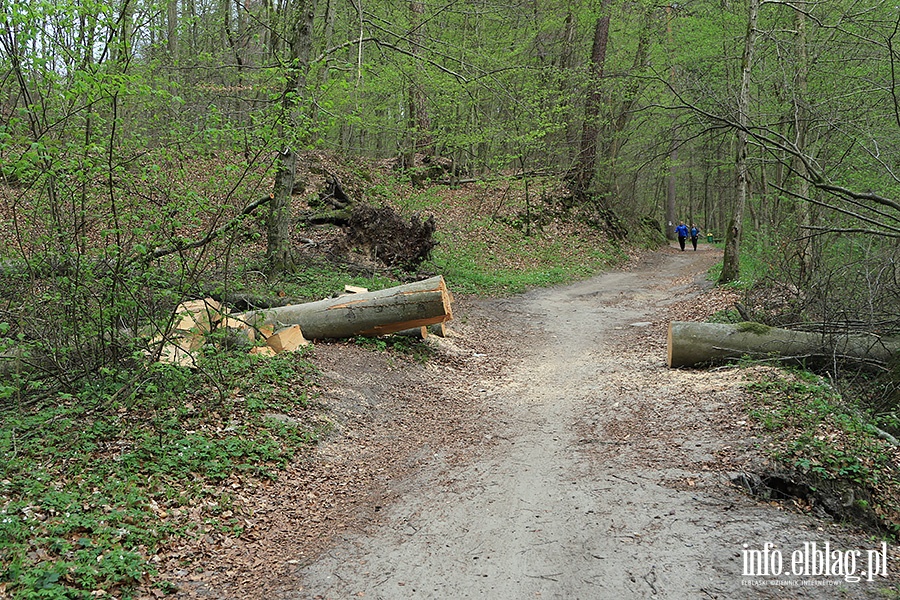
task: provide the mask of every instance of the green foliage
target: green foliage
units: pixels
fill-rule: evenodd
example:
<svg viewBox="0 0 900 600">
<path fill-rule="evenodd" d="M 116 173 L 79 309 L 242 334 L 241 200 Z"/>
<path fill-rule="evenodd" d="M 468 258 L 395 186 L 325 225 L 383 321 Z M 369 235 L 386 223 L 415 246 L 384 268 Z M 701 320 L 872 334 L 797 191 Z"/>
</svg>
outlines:
<svg viewBox="0 0 900 600">
<path fill-rule="evenodd" d="M 733 195 L 733 120 L 746 6 L 705 0 L 671 7 L 645 2 L 614 3 L 601 85 L 588 72 L 597 4 L 460 2 L 413 16 L 407 4 L 377 0 L 367 3 L 364 23 L 349 5 L 335 11 L 331 40 L 313 39 L 315 59 L 301 89 L 296 88 L 290 19 L 264 2 L 246 6 L 241 27 L 224 27 L 233 18 L 227 3 L 198 3 L 190 16 L 181 10 L 171 32 L 141 4 L 37 1 L 10 3 L 0 20 L 10 38 L 0 51 L 0 176 L 0 226 L 0 262 L 5 267 L 0 351 L 13 350 L 50 365 L 46 373 L 21 373 L 0 382 L 0 406 L 5 412 L 0 445 L 9 464 L 0 491 L 13 514 L 6 576 L 25 597 L 51 597 L 62 590 L 127 587 L 140 577 L 128 552 L 143 558 L 165 532 L 161 524 L 131 530 L 129 522 L 158 522 L 147 501 L 177 503 L 194 491 L 179 489 L 177 479 L 213 485 L 238 472 L 270 477 L 313 432 L 264 417 L 266 411 L 305 411 L 312 401 L 305 387 L 310 374 L 289 359 L 264 360 L 217 352 L 203 358 L 208 379 L 172 368 L 143 369 L 146 339 L 166 329 L 174 306 L 216 280 L 219 292 L 246 291 L 313 301 L 334 294 L 350 283 L 376 290 L 398 282 L 399 273 L 349 274 L 330 263 L 313 263 L 273 281 L 259 271 L 264 214 L 247 217 L 216 241 L 193 248 L 190 243 L 221 226 L 271 189 L 273 154 L 284 146 L 348 151 L 377 158 L 412 157 L 414 133 L 430 133 L 437 157 L 453 159 L 447 176 L 488 180 L 515 172 L 501 187 L 482 183 L 465 227 L 440 227 L 433 265 L 457 292 L 504 294 L 585 277 L 624 259 L 624 252 L 596 235 L 538 222 L 545 198 L 568 202 L 532 173 L 564 173 L 575 158 L 589 92 L 601 100 L 596 181 L 604 200 L 637 225 L 628 242 L 655 244 L 661 178 L 673 170 L 679 184 L 679 209 L 713 230 Z M 894 107 L 894 58 L 885 47 L 897 24 L 892 4 L 876 4 L 860 19 L 846 3 L 810 4 L 801 37 L 794 5 L 763 3 L 749 127 L 755 196 L 748 203 L 763 231 L 745 227 L 738 289 L 751 290 L 772 276 L 772 265 L 795 260 L 797 242 L 811 233 L 801 226 L 895 229 L 898 186 L 889 157 L 900 155 Z M 897 263 L 891 244 L 873 244 L 849 233 L 820 242 L 816 277 L 802 272 L 804 296 L 818 298 L 793 312 L 829 324 L 850 315 L 882 326 L 896 320 L 896 275 L 883 267 Z M 360 194 L 411 211 L 436 212 L 457 207 L 438 187 L 409 190 L 423 156 Z M 828 166 L 811 180 L 853 188 L 850 194 L 809 193 L 817 205 L 835 203 L 845 211 L 799 210 L 800 161 L 786 154 L 784 140 L 816 140 L 806 164 Z M 846 447 L 826 460 L 797 455 L 798 464 L 868 480 L 875 471 Z M 421 91 L 431 131 L 412 132 L 410 89 Z M 389 351 L 417 353 L 420 346 L 382 339 L 358 342 Z M 151 479 L 160 490 L 129 505 L 125 498 L 146 493 L 137 477 Z M 781 428 L 796 416 L 776 411 L 764 421 Z M 414 54 L 408 48 L 414 20 L 424 41 Z M 103 528 L 113 521 L 129 531 L 118 539 Z M 29 554 L 30 531 L 47 557 Z M 800 282 L 800 267 L 786 269 Z M 50 532 L 77 522 L 72 531 Z"/>
<path fill-rule="evenodd" d="M 714 323 L 718 323 L 735 324 L 743 322 L 744 318 L 737 310 L 731 309 L 717 311 L 717 312 L 709 318 L 709 322 Z"/>
<path fill-rule="evenodd" d="M 863 489 L 872 499 L 871 506 L 889 529 L 900 529 L 900 504 L 897 500 L 897 472 L 896 449 L 879 437 L 873 418 L 851 400 L 843 398 L 818 376 L 804 371 L 777 371 L 769 368 L 764 375 L 756 377 L 746 388 L 752 393 L 749 409 L 750 416 L 770 434 L 772 442 L 769 447 L 773 457 L 797 471 L 822 480 L 848 482 Z"/>
<path fill-rule="evenodd" d="M 747 231 L 741 242 L 739 260 L 740 279 L 723 286 L 730 289 L 747 290 L 770 278 L 776 263 L 774 256 L 776 250 L 769 235 L 764 232 Z M 720 261 L 710 269 L 706 278 L 711 281 L 718 281 L 723 266 Z"/>
<path fill-rule="evenodd" d="M 154 569 L 149 559 L 167 536 L 195 536 L 211 527 L 232 528 L 231 520 L 222 517 L 229 496 L 215 488 L 235 476 L 272 478 L 291 457 L 316 441 L 325 427 L 310 411 L 315 369 L 298 353 L 284 353 L 260 363 L 245 353 L 228 354 L 218 365 L 219 385 L 230 391 L 222 402 L 204 375 L 162 365 L 154 366 L 127 397 L 107 393 L 121 386 L 121 377 L 111 372 L 109 385 L 87 385 L 75 395 L 59 395 L 57 405 L 31 411 L 4 410 L 0 432 L 0 580 L 16 598 L 86 598 L 99 589 L 126 595 Z M 186 509 L 211 493 L 219 499 L 215 505 L 205 504 L 203 520 L 186 519 Z M 271 411 L 296 415 L 288 423 L 265 416 Z"/>
<path fill-rule="evenodd" d="M 380 271 L 373 271 L 370 277 L 350 274 L 336 266 L 325 263 L 317 264 L 311 263 L 301 267 L 290 273 L 285 273 L 277 286 L 286 296 L 307 301 L 313 301 L 331 297 L 338 293 L 343 293 L 345 285 L 352 285 L 362 287 L 373 291 L 393 286 L 398 284 L 397 280 Z"/>
<path fill-rule="evenodd" d="M 468 237 L 464 234 L 455 234 L 451 240 L 439 244 L 434 253 L 434 264 L 450 283 L 452 289 L 467 293 L 496 294 L 518 293 L 530 287 L 544 287 L 587 277 L 625 259 L 624 254 L 615 246 L 598 246 L 579 238 L 578 234 L 552 239 L 537 235 L 528 237 L 498 224 L 490 230 L 491 240 L 485 241 L 482 235 Z"/>
</svg>

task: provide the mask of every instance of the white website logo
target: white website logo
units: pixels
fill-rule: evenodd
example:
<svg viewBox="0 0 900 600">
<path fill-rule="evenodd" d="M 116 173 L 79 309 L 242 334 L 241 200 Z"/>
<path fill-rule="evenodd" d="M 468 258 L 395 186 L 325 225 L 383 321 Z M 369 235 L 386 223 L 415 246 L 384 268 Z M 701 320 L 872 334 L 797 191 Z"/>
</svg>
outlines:
<svg viewBox="0 0 900 600">
<path fill-rule="evenodd" d="M 842 578 L 845 582 L 855 583 L 864 579 L 871 582 L 876 577 L 887 577 L 888 562 L 887 543 L 882 541 L 881 548 L 865 550 L 855 549 L 841 550 L 832 548 L 830 543 L 804 542 L 802 548 L 798 548 L 787 554 L 778 549 L 774 543 L 766 542 L 761 549 L 751 549 L 747 543 L 742 545 L 743 577 L 777 577 L 781 576 L 835 578 Z"/>
</svg>

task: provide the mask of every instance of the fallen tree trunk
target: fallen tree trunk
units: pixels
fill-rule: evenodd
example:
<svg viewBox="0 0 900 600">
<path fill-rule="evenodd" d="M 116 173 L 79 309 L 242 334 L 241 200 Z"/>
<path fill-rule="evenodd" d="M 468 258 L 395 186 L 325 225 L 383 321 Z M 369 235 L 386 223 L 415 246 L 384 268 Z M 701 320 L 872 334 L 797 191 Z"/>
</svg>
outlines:
<svg viewBox="0 0 900 600">
<path fill-rule="evenodd" d="M 377 291 L 351 294 L 319 301 L 231 315 L 231 318 L 256 328 L 266 325 L 282 327 L 298 324 L 306 339 L 346 338 L 358 335 L 377 336 L 443 322 L 452 319 L 451 303 L 453 299 L 442 277 L 437 276 L 426 280 Z"/>
<path fill-rule="evenodd" d="M 875 367 L 887 365 L 900 350 L 900 340 L 885 339 L 875 335 L 857 334 L 822 334 L 773 328 L 757 323 L 724 324 L 674 321 L 669 324 L 667 365 L 672 368 L 719 362 L 744 356 L 755 358 L 775 358 L 779 360 L 802 362 L 850 360 Z"/>
<path fill-rule="evenodd" d="M 344 338 L 358 335 L 379 336 L 412 329 L 424 339 L 427 326 L 442 323 L 452 318 L 452 297 L 441 275 L 426 280 L 373 292 L 362 291 L 320 301 L 228 315 L 219 303 L 210 298 L 182 303 L 176 308 L 171 330 L 164 334 L 160 332 L 151 339 L 146 353 L 163 361 L 187 367 L 194 367 L 194 352 L 206 342 L 206 334 L 218 326 L 228 329 L 231 334 L 225 344 L 238 346 L 249 345 L 259 336 L 267 342 L 272 354 L 294 350 L 307 343 L 307 339 Z M 37 372 L 58 373 L 61 367 L 48 355 L 35 349 L 12 348 L 0 354 L 0 380 L 6 380 L 17 374 L 32 375 Z M 365 289 L 349 286 L 354 290 Z"/>
</svg>

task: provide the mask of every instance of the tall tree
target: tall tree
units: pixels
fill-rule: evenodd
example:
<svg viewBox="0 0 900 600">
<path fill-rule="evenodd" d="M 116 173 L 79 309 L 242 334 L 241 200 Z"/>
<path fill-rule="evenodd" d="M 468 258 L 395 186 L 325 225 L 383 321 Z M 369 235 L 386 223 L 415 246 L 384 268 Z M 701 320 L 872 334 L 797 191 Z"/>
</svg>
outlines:
<svg viewBox="0 0 900 600">
<path fill-rule="evenodd" d="M 676 165 L 678 148 L 677 143 L 677 120 L 673 119 L 671 134 L 666 191 L 666 207 L 665 211 L 666 231 L 666 238 L 671 241 L 675 239 L 676 215 L 677 169 Z M 668 46 L 672 48 L 672 27 L 673 11 L 671 6 L 666 6 L 666 25 Z M 670 85 L 674 85 L 675 73 L 674 61 L 670 66 L 669 74 Z"/>
<path fill-rule="evenodd" d="M 408 95 L 408 121 L 409 135 L 411 143 L 409 149 L 413 156 L 407 158 L 407 164 L 412 167 L 415 152 L 430 155 L 434 153 L 431 123 L 427 105 L 427 99 L 424 89 L 424 71 L 421 61 L 421 55 L 424 47 L 425 31 L 425 4 L 420 0 L 411 0 L 409 6 L 410 19 L 409 40 L 410 53 L 413 63 L 409 78 Z"/>
<path fill-rule="evenodd" d="M 166 29 L 167 35 L 166 44 L 166 48 L 170 58 L 173 61 L 177 59 L 178 45 L 178 39 L 177 35 L 178 29 L 178 0 L 168 0 L 166 14 Z"/>
<path fill-rule="evenodd" d="M 810 117 L 808 113 L 808 90 L 809 62 L 806 31 L 807 27 L 807 15 L 799 10 L 794 13 L 794 22 L 797 70 L 794 83 L 792 97 L 795 137 L 795 145 L 801 152 L 806 153 Z M 811 239 L 804 234 L 799 241 L 797 254 L 800 282 L 806 281 L 813 267 L 813 256 Z M 791 166 L 797 174 L 797 195 L 801 198 L 808 198 L 810 193 L 809 176 L 803 161 L 793 157 Z M 812 224 L 812 206 L 806 201 L 798 201 L 799 223 L 801 231 Z"/>
<path fill-rule="evenodd" d="M 286 76 L 287 83 L 282 98 L 282 114 L 279 128 L 285 145 L 279 153 L 276 180 L 267 223 L 267 260 L 270 271 L 277 272 L 293 269 L 294 264 L 290 205 L 297 159 L 295 150 L 290 143 L 305 141 L 305 131 L 308 126 L 303 120 L 302 112 L 305 107 L 307 78 L 313 41 L 313 28 L 316 0 L 296 0 L 288 5 L 291 10 L 288 42 L 290 51 Z"/>
<path fill-rule="evenodd" d="M 726 237 L 722 271 L 718 280 L 719 285 L 738 280 L 740 273 L 739 257 L 745 207 L 747 200 L 749 184 L 748 179 L 748 135 L 750 100 L 750 80 L 757 34 L 757 26 L 760 0 L 749 0 L 747 26 L 741 63 L 741 76 L 737 107 L 737 138 L 735 164 L 736 180 L 735 200 Z"/>
<path fill-rule="evenodd" d="M 597 145 L 600 126 L 603 98 L 601 90 L 609 36 L 611 0 L 601 0 L 599 13 L 595 21 L 590 63 L 591 75 L 585 100 L 584 119 L 578 156 L 570 174 L 569 179 L 577 196 L 585 196 L 594 179 L 597 153 Z"/>
</svg>

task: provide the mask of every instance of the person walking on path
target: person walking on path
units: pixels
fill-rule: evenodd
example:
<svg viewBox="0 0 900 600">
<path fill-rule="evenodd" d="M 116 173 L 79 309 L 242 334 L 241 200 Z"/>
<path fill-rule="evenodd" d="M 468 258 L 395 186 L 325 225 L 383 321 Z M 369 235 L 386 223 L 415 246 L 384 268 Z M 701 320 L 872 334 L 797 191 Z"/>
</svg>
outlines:
<svg viewBox="0 0 900 600">
<path fill-rule="evenodd" d="M 690 237 L 694 252 L 697 250 L 698 240 L 699 235 L 701 231 L 693 222 L 690 231 Z"/>
<path fill-rule="evenodd" d="M 688 236 L 689 232 L 687 227 L 683 221 L 676 227 L 675 231 L 678 238 L 679 243 L 681 251 L 685 251 L 686 240 Z"/>
</svg>

